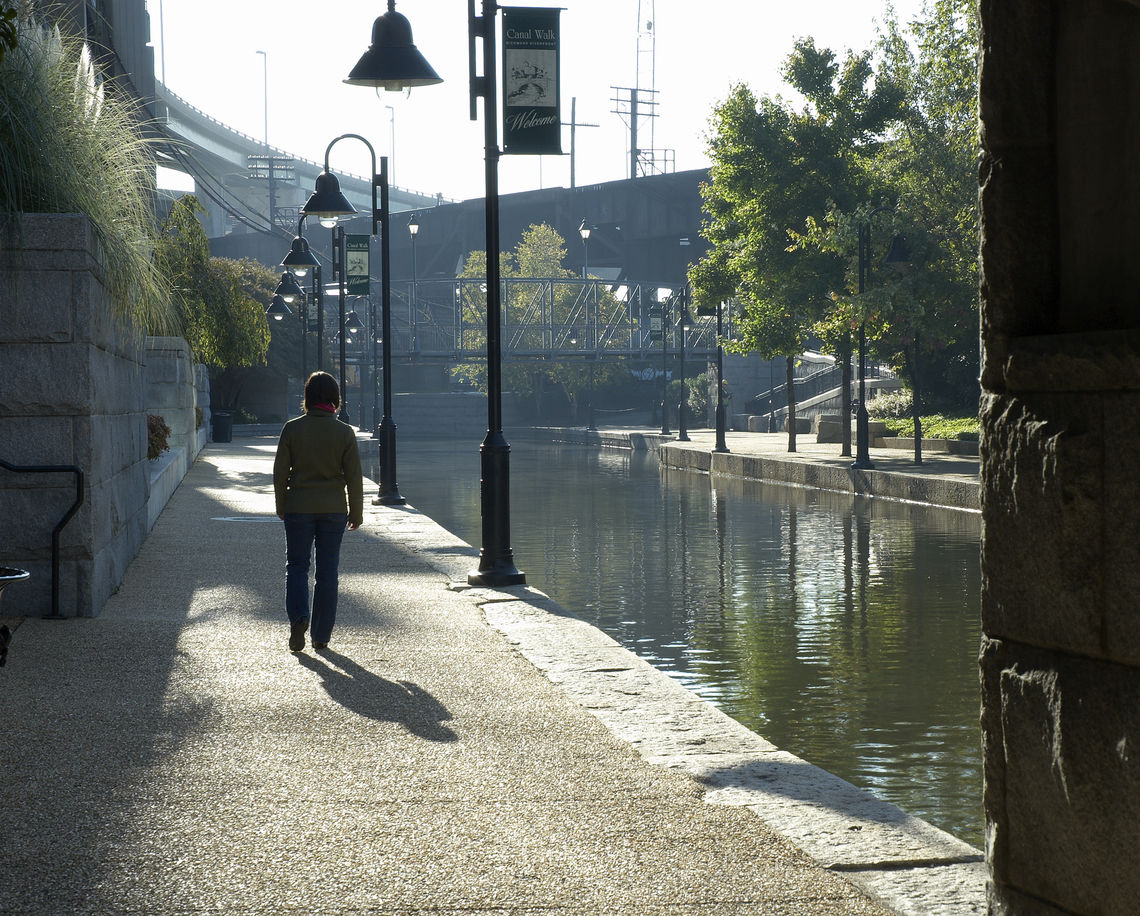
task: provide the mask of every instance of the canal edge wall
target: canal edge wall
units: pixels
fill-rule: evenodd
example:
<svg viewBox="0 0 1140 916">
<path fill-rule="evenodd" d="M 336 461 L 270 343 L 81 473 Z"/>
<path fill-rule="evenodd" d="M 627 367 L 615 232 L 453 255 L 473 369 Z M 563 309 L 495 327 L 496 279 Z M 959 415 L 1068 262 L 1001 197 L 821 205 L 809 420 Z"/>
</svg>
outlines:
<svg viewBox="0 0 1140 916">
<path fill-rule="evenodd" d="M 963 511 L 980 512 L 981 500 L 980 481 L 938 476 L 933 474 L 911 474 L 879 470 L 857 470 L 845 464 L 826 464 L 803 458 L 788 459 L 740 452 L 716 452 L 679 442 L 671 436 L 623 431 L 590 430 L 567 428 L 520 428 L 510 430 L 510 437 L 537 443 L 578 445 L 594 448 L 655 452 L 666 467 L 791 486 L 914 503 Z"/>
<path fill-rule="evenodd" d="M 476 602 L 487 624 L 503 635 L 515 650 L 649 764 L 679 770 L 694 780 L 708 803 L 744 807 L 820 864 L 835 872 L 899 916 L 955 916 L 985 913 L 986 866 L 981 850 L 822 769 L 778 748 L 537 589 L 527 586 L 493 589 L 468 586 L 465 578 L 479 553 L 411 506 L 376 511 L 399 513 L 392 521 L 404 546 L 423 555 L 448 578 L 450 589 L 467 594 Z"/>
</svg>

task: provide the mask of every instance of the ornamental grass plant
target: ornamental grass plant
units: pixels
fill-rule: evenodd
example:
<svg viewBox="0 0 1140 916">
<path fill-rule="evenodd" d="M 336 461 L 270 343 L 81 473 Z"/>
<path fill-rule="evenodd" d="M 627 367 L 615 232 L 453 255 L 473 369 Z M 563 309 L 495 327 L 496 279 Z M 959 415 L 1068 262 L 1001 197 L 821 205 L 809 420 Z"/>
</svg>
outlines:
<svg viewBox="0 0 1140 916">
<path fill-rule="evenodd" d="M 0 249 L 10 250 L 20 244 L 21 213 L 84 214 L 90 222 L 106 284 L 110 292 L 113 316 L 125 329 L 137 334 L 178 334 L 178 327 L 166 282 L 153 261 L 155 178 L 155 141 L 144 134 L 144 111 L 128 92 L 100 79 L 86 44 L 42 25 L 25 10 L 17 19 L 16 46 L 0 59 Z"/>
</svg>

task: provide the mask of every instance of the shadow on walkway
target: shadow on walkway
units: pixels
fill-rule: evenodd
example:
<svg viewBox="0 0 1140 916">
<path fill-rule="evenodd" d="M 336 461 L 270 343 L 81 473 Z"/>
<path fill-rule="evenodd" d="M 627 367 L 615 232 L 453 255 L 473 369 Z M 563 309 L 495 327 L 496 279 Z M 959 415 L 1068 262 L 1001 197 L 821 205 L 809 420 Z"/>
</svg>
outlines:
<svg viewBox="0 0 1140 916">
<path fill-rule="evenodd" d="M 345 656 L 332 650 L 322 650 L 318 656 L 301 653 L 297 655 L 299 663 L 322 677 L 322 685 L 332 699 L 346 709 L 361 716 L 378 721 L 388 721 L 402 726 L 409 732 L 428 741 L 449 742 L 458 740 L 457 734 L 443 723 L 451 719 L 451 714 L 441 702 L 414 683 L 390 681 L 372 672 Z"/>
</svg>

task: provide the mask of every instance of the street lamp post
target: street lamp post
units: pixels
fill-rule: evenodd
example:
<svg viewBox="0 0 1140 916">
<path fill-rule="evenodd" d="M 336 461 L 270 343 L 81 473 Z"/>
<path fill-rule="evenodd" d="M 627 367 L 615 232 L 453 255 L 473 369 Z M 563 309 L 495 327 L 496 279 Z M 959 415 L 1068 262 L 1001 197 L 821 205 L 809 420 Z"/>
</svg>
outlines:
<svg viewBox="0 0 1140 916">
<path fill-rule="evenodd" d="M 663 393 L 662 400 L 662 416 L 661 435 L 668 435 L 672 434 L 668 423 L 668 382 L 667 359 L 667 334 L 669 326 L 667 305 L 668 297 L 662 301 L 659 296 L 661 312 L 662 358 Z"/>
<path fill-rule="evenodd" d="M 372 425 L 373 429 L 372 438 L 379 440 L 380 435 L 381 419 L 377 381 L 378 365 L 379 367 L 377 348 L 378 341 L 376 303 L 374 297 L 369 296 L 368 314 L 369 318 L 369 346 L 371 350 L 372 372 L 370 387 L 372 398 Z"/>
<path fill-rule="evenodd" d="M 268 119 L 268 86 L 267 63 L 267 51 L 259 50 L 254 53 L 263 57 L 263 101 L 264 123 L 264 142 L 267 172 L 269 210 L 268 217 L 269 221 L 268 228 L 272 233 L 276 226 L 276 205 L 274 181 L 274 172 L 272 151 L 269 142 Z"/>
<path fill-rule="evenodd" d="M 372 87 L 377 90 L 396 91 L 441 83 L 441 79 L 413 43 L 411 26 L 406 17 L 395 11 L 395 0 L 388 0 L 388 10 L 374 21 L 371 44 L 344 80 L 346 84 Z M 372 503 L 386 505 L 402 504 L 407 501 L 399 494 L 396 482 L 396 427 L 391 417 L 390 288 L 389 255 L 390 245 L 387 159 L 382 157 L 380 169 L 373 182 L 373 236 L 378 222 L 382 221 L 382 299 L 381 306 L 383 362 L 384 414 L 378 431 L 380 467 L 380 491 Z M 382 203 L 379 214 L 376 205 L 376 187 L 380 184 Z M 372 155 L 374 174 L 376 157 L 371 145 L 366 142 Z"/>
<path fill-rule="evenodd" d="M 583 280 L 588 280 L 588 244 L 591 233 L 591 229 L 584 217 L 578 229 L 583 245 L 583 270 L 582 274 Z"/>
<path fill-rule="evenodd" d="M 275 297 L 280 296 L 286 305 L 297 304 L 301 329 L 301 354 L 302 384 L 304 381 L 304 374 L 307 361 L 305 315 L 304 303 L 305 293 L 292 272 L 286 268 L 282 273 L 278 286 L 274 289 Z"/>
<path fill-rule="evenodd" d="M 413 359 L 418 358 L 420 350 L 420 344 L 418 336 L 417 270 L 416 245 L 419 228 L 419 225 L 414 213 L 409 217 L 408 230 L 411 242 L 412 270 L 411 305 L 412 347 Z"/>
<path fill-rule="evenodd" d="M 681 332 L 680 351 L 680 397 L 678 407 L 678 441 L 690 441 L 687 429 L 687 388 L 685 380 L 685 354 L 687 333 L 693 322 L 688 307 L 688 288 L 683 288 L 680 293 L 681 297 L 681 311 L 677 325 Z"/>
<path fill-rule="evenodd" d="M 367 353 L 365 343 L 363 339 L 364 326 L 355 309 L 350 309 L 346 315 L 344 321 L 344 331 L 345 343 L 353 343 L 359 352 L 357 367 L 357 376 L 361 383 L 359 412 L 360 416 L 359 428 L 363 429 L 366 423 L 365 412 L 365 404 L 363 386 L 365 375 L 363 370 L 366 366 Z"/>
<path fill-rule="evenodd" d="M 316 214 L 324 225 L 357 213 L 355 209 L 340 192 L 338 179 L 329 170 L 329 157 L 332 149 L 340 140 L 352 138 L 363 142 L 371 155 L 374 174 L 372 185 L 372 236 L 379 228 L 381 237 L 381 308 L 383 364 L 382 368 L 384 414 L 380 424 L 378 439 L 380 474 L 379 494 L 372 502 L 376 505 L 398 505 L 407 502 L 399 493 L 396 481 L 396 427 L 391 415 L 390 254 L 389 190 L 386 157 L 381 157 L 377 172 L 375 150 L 368 140 L 357 134 L 347 133 L 334 138 L 326 148 L 324 170 L 317 178 L 315 190 L 302 209 L 306 215 Z M 343 345 L 343 317 L 342 313 L 342 349 Z"/>
<path fill-rule="evenodd" d="M 723 337 L 722 314 L 724 306 L 724 302 L 718 302 L 717 309 L 717 388 L 715 418 L 715 437 L 714 452 L 724 453 L 729 451 L 726 444 L 726 408 L 724 402 L 723 363 Z"/>
<path fill-rule="evenodd" d="M 337 280 L 338 298 L 338 324 L 339 358 L 341 401 L 338 416 L 343 422 L 349 423 L 347 382 L 346 371 L 346 308 L 345 233 L 342 226 L 335 225 L 332 230 L 332 239 L 334 262 L 334 274 Z"/>
<path fill-rule="evenodd" d="M 323 294 L 320 290 L 321 279 L 319 261 L 312 253 L 302 231 L 307 214 L 302 214 L 298 222 L 297 234 L 292 241 L 291 248 L 280 264 L 292 278 L 303 279 L 311 269 L 314 273 L 312 285 L 313 293 L 313 307 L 317 309 L 318 337 L 317 341 L 318 351 L 317 357 L 318 369 L 323 368 Z M 308 329 L 302 308 L 302 375 L 308 363 L 305 357 L 305 337 Z M 286 280 L 284 273 L 277 291 L 280 291 Z M 294 285 L 299 286 L 294 279 Z M 299 293 L 304 296 L 303 290 Z"/>
<path fill-rule="evenodd" d="M 509 446 L 502 432 L 500 310 L 499 217 L 498 166 L 499 161 L 496 34 L 497 0 L 483 0 L 481 17 L 475 15 L 475 0 L 468 0 L 470 93 L 471 119 L 477 119 L 477 100 L 481 96 L 484 102 L 486 267 L 487 275 L 487 338 L 488 431 L 481 448 L 481 483 L 482 545 L 478 569 L 468 575 L 468 584 L 498 587 L 525 584 L 525 576 L 515 565 L 510 540 L 509 471 Z M 483 77 L 476 77 L 476 39 L 482 40 Z"/>
</svg>

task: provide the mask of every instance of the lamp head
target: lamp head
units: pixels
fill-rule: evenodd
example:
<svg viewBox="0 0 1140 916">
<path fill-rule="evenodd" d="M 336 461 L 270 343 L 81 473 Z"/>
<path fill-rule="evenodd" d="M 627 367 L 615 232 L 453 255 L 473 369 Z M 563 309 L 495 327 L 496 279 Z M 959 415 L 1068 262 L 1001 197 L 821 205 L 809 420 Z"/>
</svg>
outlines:
<svg viewBox="0 0 1140 916">
<path fill-rule="evenodd" d="M 363 327 L 359 318 L 355 310 L 350 310 L 345 318 L 345 331 L 347 335 L 356 336 L 363 332 Z"/>
<path fill-rule="evenodd" d="M 275 295 L 280 295 L 286 303 L 292 303 L 299 296 L 303 296 L 303 291 L 297 282 L 293 274 L 289 270 L 285 270 L 282 274 L 279 283 L 274 291 Z"/>
<path fill-rule="evenodd" d="M 588 241 L 592 230 L 590 226 L 587 223 L 585 219 L 583 219 L 578 229 L 580 236 L 584 242 Z"/>
<path fill-rule="evenodd" d="M 882 262 L 901 273 L 905 273 L 910 268 L 910 255 L 907 243 L 902 235 L 895 235 L 892 239 L 890 247 Z"/>
<path fill-rule="evenodd" d="M 406 17 L 396 12 L 394 0 L 388 0 L 388 11 L 376 19 L 373 26 L 371 45 L 359 60 L 344 82 L 351 85 L 369 86 L 392 91 L 437 84 L 443 81 L 413 43 L 411 26 Z"/>
<path fill-rule="evenodd" d="M 414 213 L 409 217 L 408 228 L 410 236 L 414 239 L 418 233 L 419 225 Z"/>
<path fill-rule="evenodd" d="M 271 317 L 276 320 L 280 321 L 286 316 L 292 314 L 283 297 L 279 293 L 273 297 L 270 305 L 266 311 L 266 315 Z"/>
<path fill-rule="evenodd" d="M 302 236 L 298 236 L 293 239 L 290 251 L 282 261 L 281 266 L 288 268 L 299 278 L 305 277 L 311 268 L 319 266 L 319 261 L 311 252 L 306 239 Z"/>
<path fill-rule="evenodd" d="M 317 177 L 314 191 L 302 208 L 302 213 L 308 216 L 316 216 L 323 227 L 333 228 L 341 217 L 350 216 L 356 213 L 356 209 L 344 196 L 340 190 L 339 181 L 333 173 L 323 170 Z"/>
</svg>

